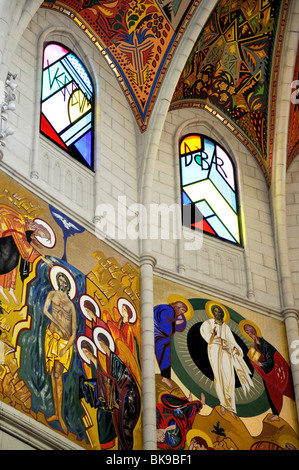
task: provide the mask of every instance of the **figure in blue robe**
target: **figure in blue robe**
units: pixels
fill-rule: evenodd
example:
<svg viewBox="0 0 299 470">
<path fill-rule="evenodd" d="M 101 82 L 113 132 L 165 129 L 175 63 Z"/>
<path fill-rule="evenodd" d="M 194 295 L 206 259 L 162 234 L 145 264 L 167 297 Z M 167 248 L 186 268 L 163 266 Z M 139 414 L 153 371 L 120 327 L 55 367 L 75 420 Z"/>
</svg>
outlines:
<svg viewBox="0 0 299 470">
<path fill-rule="evenodd" d="M 171 338 L 175 333 L 184 331 L 186 324 L 186 319 L 184 315 L 187 311 L 187 307 L 181 300 L 168 305 L 166 304 L 157 305 L 154 309 L 154 321 L 155 343 L 155 353 L 162 377 L 162 381 L 171 386 L 170 377 L 171 379 Z"/>
</svg>

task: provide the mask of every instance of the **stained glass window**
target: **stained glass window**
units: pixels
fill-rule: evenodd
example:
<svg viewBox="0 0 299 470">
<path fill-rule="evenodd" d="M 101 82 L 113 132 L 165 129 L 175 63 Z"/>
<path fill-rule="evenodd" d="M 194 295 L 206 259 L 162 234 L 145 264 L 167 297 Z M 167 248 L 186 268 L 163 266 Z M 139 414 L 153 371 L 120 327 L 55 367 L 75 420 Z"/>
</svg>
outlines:
<svg viewBox="0 0 299 470">
<path fill-rule="evenodd" d="M 43 59 L 41 102 L 41 109 L 40 132 L 77 160 L 93 170 L 93 107 L 94 95 L 92 82 L 86 69 L 78 57 L 63 45 L 56 43 L 46 43 L 44 48 Z"/>
<path fill-rule="evenodd" d="M 221 239 L 237 244 L 241 244 L 239 222 L 236 174 L 233 162 L 225 150 L 215 141 L 203 135 L 192 135 L 184 136 L 180 143 L 180 163 L 183 218 L 183 224 L 194 230 L 199 230 Z"/>
</svg>

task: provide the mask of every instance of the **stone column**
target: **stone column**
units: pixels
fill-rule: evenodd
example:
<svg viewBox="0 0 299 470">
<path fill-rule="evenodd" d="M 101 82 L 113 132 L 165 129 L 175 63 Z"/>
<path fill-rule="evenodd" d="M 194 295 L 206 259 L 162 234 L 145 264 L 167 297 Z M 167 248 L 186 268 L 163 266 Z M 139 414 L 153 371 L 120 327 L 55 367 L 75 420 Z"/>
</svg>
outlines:
<svg viewBox="0 0 299 470">
<path fill-rule="evenodd" d="M 142 350 L 142 394 L 143 398 L 142 402 L 143 406 L 143 450 L 157 450 L 156 433 L 156 398 L 155 375 L 155 347 L 154 342 L 153 293 L 153 270 L 156 263 L 155 258 L 150 255 L 142 255 L 140 263 L 140 281 L 141 303 L 141 328 Z"/>
<path fill-rule="evenodd" d="M 299 362 L 297 363 L 298 359 L 295 361 L 292 356 L 296 348 L 299 349 L 298 323 L 298 311 L 293 308 L 285 308 L 282 313 L 284 320 L 286 329 L 287 339 L 289 347 L 289 350 L 291 367 L 295 398 L 297 410 L 297 414 L 299 417 Z"/>
</svg>

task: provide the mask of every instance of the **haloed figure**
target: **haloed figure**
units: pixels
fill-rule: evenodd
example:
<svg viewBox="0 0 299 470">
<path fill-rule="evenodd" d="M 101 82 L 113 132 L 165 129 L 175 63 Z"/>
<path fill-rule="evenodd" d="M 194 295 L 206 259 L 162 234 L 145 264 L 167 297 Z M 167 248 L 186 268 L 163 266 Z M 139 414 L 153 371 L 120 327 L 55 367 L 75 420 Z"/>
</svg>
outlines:
<svg viewBox="0 0 299 470">
<path fill-rule="evenodd" d="M 135 346 L 134 335 L 132 330 L 131 321 L 134 315 L 134 314 L 130 306 L 126 304 L 123 304 L 121 311 L 122 317 L 122 319 L 118 326 L 118 327 L 120 331 L 120 336 L 124 343 L 129 347 L 133 355 L 137 354 L 136 348 Z"/>
<path fill-rule="evenodd" d="M 119 447 L 123 450 L 133 450 L 133 432 L 137 422 L 140 412 L 140 394 L 136 383 L 131 373 L 123 362 L 114 352 L 110 350 L 109 341 L 106 335 L 99 333 L 98 340 L 100 345 L 106 356 L 106 367 L 108 375 L 115 381 L 116 389 L 116 400 L 119 407 L 113 410 L 113 418 L 119 441 Z"/>
<path fill-rule="evenodd" d="M 188 310 L 186 305 L 179 300 L 168 305 L 166 304 L 157 305 L 154 309 L 155 344 L 155 353 L 162 377 L 162 382 L 171 388 L 171 338 L 175 333 L 184 331 L 186 324 L 185 314 Z"/>
<path fill-rule="evenodd" d="M 208 444 L 207 444 L 206 440 L 199 436 L 195 436 L 191 441 L 190 443 L 189 450 L 209 450 Z"/>
<path fill-rule="evenodd" d="M 16 286 L 18 269 L 22 271 L 21 265 L 24 272 L 20 272 L 22 278 L 26 276 L 27 265 L 34 262 L 38 257 L 50 266 L 52 266 L 51 262 L 39 253 L 31 244 L 39 239 L 50 240 L 51 236 L 46 227 L 42 225 L 36 220 L 31 220 L 29 217 L 23 216 L 13 209 L 3 204 L 0 204 L 0 294 L 8 304 L 10 301 L 9 297 L 18 305 L 18 301 L 15 295 L 15 290 Z M 20 257 L 21 259 L 20 267 L 18 267 Z"/>
<path fill-rule="evenodd" d="M 263 380 L 272 413 L 268 420 L 271 421 L 278 421 L 283 404 L 283 397 L 285 396 L 294 399 L 293 388 L 290 367 L 286 361 L 273 345 L 272 345 L 261 336 L 258 336 L 257 329 L 250 324 L 246 324 L 244 327 L 245 332 L 251 337 L 254 343 L 254 348 L 259 354 L 259 359 L 249 358 L 254 368 Z"/>
<path fill-rule="evenodd" d="M 87 314 L 88 314 L 92 322 L 96 323 L 97 319 L 96 312 L 94 304 L 90 301 L 89 300 L 85 300 L 84 304 L 83 304 Z"/>
<path fill-rule="evenodd" d="M 133 313 L 131 308 L 127 305 L 124 304 L 122 307 L 122 311 L 123 321 L 125 323 L 129 322 L 132 317 L 133 317 Z"/>
<path fill-rule="evenodd" d="M 43 312 L 51 321 L 46 330 L 45 339 L 45 348 L 46 370 L 50 374 L 52 382 L 53 396 L 55 412 L 53 416 L 49 417 L 47 421 L 59 421 L 64 432 L 67 433 L 67 429 L 62 417 L 63 381 L 63 374 L 68 371 L 70 366 L 77 325 L 75 308 L 69 297 L 70 286 L 70 282 L 67 276 L 59 271 L 56 277 L 57 280 L 58 290 L 54 290 L 49 293 L 45 302 Z M 52 305 L 52 312 L 48 311 Z"/>
<path fill-rule="evenodd" d="M 80 398 L 84 398 L 86 402 L 91 404 L 92 407 L 97 408 L 97 417 L 99 441 L 102 449 L 107 449 L 112 448 L 115 444 L 115 439 L 117 435 L 114 424 L 113 415 L 114 406 L 116 406 L 115 399 L 115 392 L 113 384 L 106 375 L 102 375 L 102 370 L 97 358 L 96 354 L 89 341 L 82 341 L 82 352 L 90 363 L 92 379 L 88 380 L 81 378 L 80 383 Z M 104 400 L 104 396 L 101 396 L 101 391 L 99 388 L 100 380 L 97 379 L 100 375 L 106 387 L 106 397 L 110 396 L 110 400 Z"/>
<path fill-rule="evenodd" d="M 96 347 L 93 342 L 89 339 L 82 341 L 81 346 L 84 360 L 89 362 L 91 370 L 91 380 L 81 377 L 79 388 L 80 392 L 79 396 L 97 410 L 98 431 L 100 444 L 102 449 L 112 448 L 115 444 L 114 439 L 118 437 L 118 450 L 133 450 L 134 438 L 133 433 L 140 414 L 140 396 L 138 388 L 134 379 L 131 373 L 124 363 L 111 349 L 111 335 L 107 333 L 100 332 L 97 336 L 96 340 L 98 349 L 105 355 L 106 363 L 106 367 L 103 368 L 98 359 Z"/>
<path fill-rule="evenodd" d="M 243 358 L 243 352 L 241 348 L 237 343 L 230 328 L 224 321 L 224 312 L 220 305 L 213 305 L 212 312 L 214 317 L 203 322 L 200 328 L 200 333 L 207 343 L 209 361 L 213 370 L 215 390 L 219 399 L 221 412 L 223 415 L 227 411 L 235 417 L 236 413 L 235 390 L 235 370 L 240 380 L 244 394 L 248 391 L 253 384 L 250 376 L 250 372 Z"/>
</svg>

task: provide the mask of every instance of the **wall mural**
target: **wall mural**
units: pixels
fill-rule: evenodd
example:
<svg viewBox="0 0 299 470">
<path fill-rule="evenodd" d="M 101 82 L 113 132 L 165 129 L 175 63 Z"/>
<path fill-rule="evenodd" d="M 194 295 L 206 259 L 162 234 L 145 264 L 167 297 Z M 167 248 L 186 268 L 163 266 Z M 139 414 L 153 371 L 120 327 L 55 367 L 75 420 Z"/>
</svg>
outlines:
<svg viewBox="0 0 299 470">
<path fill-rule="evenodd" d="M 54 207 L 48 206 L 6 176 L 1 175 L 0 216 L 0 399 L 4 402 L 71 440 L 86 449 L 96 449 L 134 450 L 142 448 L 141 425 L 141 405 L 139 273 L 136 267 L 104 244 Z"/>
<path fill-rule="evenodd" d="M 176 46 L 200 0 L 177 0 L 173 1 L 165 0 L 118 0 L 105 2 L 97 0 L 53 0 L 43 2 L 42 6 L 64 14 L 73 20 L 88 36 L 110 65 L 125 93 L 142 131 L 146 130 L 151 111 L 163 78 Z"/>
<path fill-rule="evenodd" d="M 268 328 L 261 329 L 260 325 L 229 307 L 215 300 L 200 298 L 189 298 L 176 294 L 171 294 L 161 303 L 157 303 L 154 308 L 156 369 L 157 449 L 170 450 L 251 450 L 255 449 L 292 450 L 299 450 L 298 424 L 294 407 L 293 414 L 289 415 L 289 408 L 295 406 L 290 366 L 279 350 L 268 339 Z M 178 291 L 178 286 L 172 286 L 173 291 Z M 163 285 L 164 293 L 168 288 Z"/>
<path fill-rule="evenodd" d="M 198 106 L 217 116 L 230 130 L 236 134 L 255 156 L 262 168 L 268 183 L 270 180 L 272 156 L 274 107 L 276 95 L 277 70 L 288 1 L 278 0 L 260 0 L 252 2 L 220 0 L 198 38 L 188 59 L 175 91 L 170 109 L 192 106 Z"/>
</svg>

